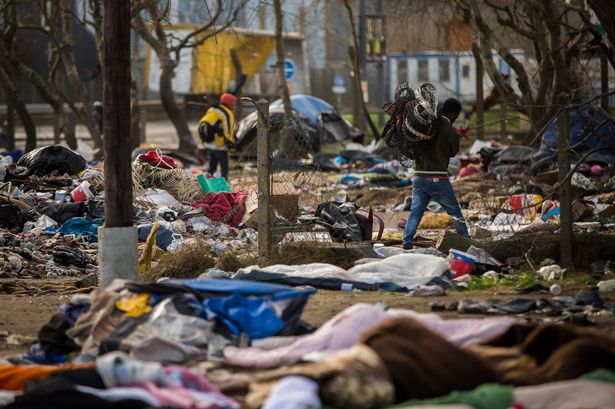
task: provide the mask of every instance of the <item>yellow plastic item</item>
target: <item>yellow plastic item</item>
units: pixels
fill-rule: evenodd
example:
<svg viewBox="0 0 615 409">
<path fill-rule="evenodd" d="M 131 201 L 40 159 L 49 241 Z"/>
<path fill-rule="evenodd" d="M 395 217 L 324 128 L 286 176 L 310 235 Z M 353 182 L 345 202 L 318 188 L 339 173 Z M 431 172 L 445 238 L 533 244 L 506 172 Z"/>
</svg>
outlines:
<svg viewBox="0 0 615 409">
<path fill-rule="evenodd" d="M 132 317 L 138 317 L 142 315 L 151 311 L 149 304 L 150 295 L 146 293 L 141 293 L 131 298 L 120 300 L 115 303 L 116 308 L 117 308 L 125 313 L 125 316 Z"/>
<path fill-rule="evenodd" d="M 139 261 L 139 273 L 143 274 L 151 269 L 152 259 L 155 254 L 156 248 L 156 232 L 159 227 L 160 226 L 158 222 L 155 222 L 152 227 L 150 232 L 148 235 L 143 253 Z"/>
</svg>

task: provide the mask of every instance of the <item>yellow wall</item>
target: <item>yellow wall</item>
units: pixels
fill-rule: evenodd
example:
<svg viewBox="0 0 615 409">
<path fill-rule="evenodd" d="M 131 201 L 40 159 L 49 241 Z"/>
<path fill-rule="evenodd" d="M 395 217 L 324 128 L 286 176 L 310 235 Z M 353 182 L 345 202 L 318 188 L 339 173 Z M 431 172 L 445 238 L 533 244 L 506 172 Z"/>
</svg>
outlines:
<svg viewBox="0 0 615 409">
<path fill-rule="evenodd" d="M 230 31 L 216 33 L 216 36 L 208 39 L 194 51 L 192 75 L 192 93 L 220 94 L 226 90 L 230 81 L 235 79 L 235 72 L 230 55 L 230 50 L 235 48 L 242 67 L 242 71 L 251 79 L 261 68 L 268 56 L 272 53 L 275 44 L 273 37 L 248 34 L 240 34 Z"/>
</svg>

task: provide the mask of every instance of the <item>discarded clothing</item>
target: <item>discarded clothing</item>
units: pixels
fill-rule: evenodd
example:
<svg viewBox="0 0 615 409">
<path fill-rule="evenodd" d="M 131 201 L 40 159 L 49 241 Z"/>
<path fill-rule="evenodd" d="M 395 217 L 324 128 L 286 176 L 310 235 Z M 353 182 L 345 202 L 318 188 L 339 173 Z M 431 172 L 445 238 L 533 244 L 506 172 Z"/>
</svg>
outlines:
<svg viewBox="0 0 615 409">
<path fill-rule="evenodd" d="M 141 162 L 150 164 L 153 166 L 158 167 L 164 169 L 172 169 L 177 168 L 177 164 L 175 163 L 174 159 L 169 156 L 165 155 L 160 155 L 157 151 L 151 150 L 143 154 L 138 155 L 137 160 Z"/>
<path fill-rule="evenodd" d="M 54 247 L 51 253 L 53 256 L 54 261 L 62 265 L 67 266 L 73 265 L 73 266 L 81 268 L 85 268 L 91 261 L 89 256 L 82 250 L 76 247 L 60 246 L 62 245 Z"/>
<path fill-rule="evenodd" d="M 124 317 L 122 312 L 115 308 L 115 302 L 119 300 L 121 296 L 117 293 L 105 290 L 101 288 L 95 288 L 91 294 L 92 299 L 90 310 L 79 317 L 74 326 L 65 332 L 78 345 L 82 347 L 82 354 L 89 353 L 96 355 L 102 341 L 108 337 L 115 329 Z"/>
<path fill-rule="evenodd" d="M 309 378 L 296 376 L 289 376 L 277 382 L 273 387 L 267 399 L 263 405 L 263 409 L 312 409 L 321 407 L 321 402 L 318 393 L 319 389 L 318 384 Z"/>
<path fill-rule="evenodd" d="M 312 334 L 301 337 L 291 344 L 283 347 L 267 351 L 256 348 L 246 348 L 228 347 L 224 349 L 224 356 L 230 364 L 239 366 L 269 368 L 297 363 L 306 355 L 313 352 L 331 352 L 348 348 L 358 342 L 362 333 L 381 322 L 389 318 L 388 314 L 380 307 L 368 304 L 356 304 L 341 312 L 321 326 Z"/>
<path fill-rule="evenodd" d="M 79 202 L 77 203 L 67 203 L 55 204 L 48 205 L 38 209 L 39 213 L 47 216 L 54 220 L 60 225 L 75 217 L 83 216 L 85 209 L 84 202 Z"/>
<path fill-rule="evenodd" d="M 290 376 L 299 376 L 311 378 L 318 383 L 320 397 L 323 403 L 341 409 L 376 409 L 392 403 L 394 394 L 393 386 L 386 369 L 382 362 L 374 351 L 364 345 L 359 344 L 349 349 L 341 351 L 324 361 L 281 368 L 257 374 L 250 386 L 250 391 L 246 398 L 246 406 L 250 408 L 259 408 L 269 394 L 274 381 Z"/>
<path fill-rule="evenodd" d="M 88 364 L 73 364 L 46 366 L 42 365 L 31 365 L 23 366 L 6 364 L 0 363 L 0 390 L 20 391 L 24 389 L 28 381 L 33 380 L 39 380 L 46 379 L 54 373 L 71 369 L 93 367 L 94 363 Z"/>
<path fill-rule="evenodd" d="M 430 398 L 442 396 L 455 390 L 468 390 L 485 383 L 497 381 L 497 375 L 481 358 L 450 343 L 438 335 L 428 330 L 418 322 L 410 318 L 396 318 L 387 321 L 372 329 L 362 336 L 362 342 L 374 350 L 385 364 L 395 386 L 396 401 L 401 402 L 414 398 Z"/>
<path fill-rule="evenodd" d="M 84 217 L 76 217 L 71 219 L 65 223 L 60 227 L 59 232 L 64 235 L 86 236 L 90 242 L 97 242 L 98 227 L 102 225 L 104 220 L 102 219 L 91 219 Z"/>
<path fill-rule="evenodd" d="M 479 319 L 468 319 L 446 320 L 435 314 L 418 313 L 410 310 L 394 309 L 386 311 L 379 305 L 359 303 L 347 308 L 328 321 L 311 334 L 299 337 L 292 343 L 273 349 L 227 347 L 224 351 L 224 355 L 228 362 L 234 365 L 252 367 L 273 367 L 292 364 L 298 362 L 305 356 L 313 352 L 328 353 L 350 347 L 358 343 L 362 334 L 388 319 L 399 317 L 409 317 L 418 321 L 426 328 L 444 337 L 450 342 L 460 346 L 468 345 L 486 341 L 506 331 L 516 320 L 509 317 L 503 317 Z"/>
<path fill-rule="evenodd" d="M 211 193 L 207 194 L 203 200 L 193 202 L 192 206 L 203 209 L 205 216 L 214 221 L 221 221 L 231 226 L 236 227 L 242 222 L 245 212 L 246 193 L 240 191 L 232 193 L 227 192 Z"/>
</svg>

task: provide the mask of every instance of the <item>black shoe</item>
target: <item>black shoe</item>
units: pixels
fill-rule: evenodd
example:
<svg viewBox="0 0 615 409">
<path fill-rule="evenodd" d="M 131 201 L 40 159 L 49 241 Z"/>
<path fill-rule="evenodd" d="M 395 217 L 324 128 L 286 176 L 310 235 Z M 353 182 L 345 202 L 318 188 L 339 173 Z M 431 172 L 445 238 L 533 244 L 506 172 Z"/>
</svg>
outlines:
<svg viewBox="0 0 615 409">
<path fill-rule="evenodd" d="M 413 247 L 412 244 L 403 244 L 402 246 L 403 250 L 412 250 Z"/>
</svg>

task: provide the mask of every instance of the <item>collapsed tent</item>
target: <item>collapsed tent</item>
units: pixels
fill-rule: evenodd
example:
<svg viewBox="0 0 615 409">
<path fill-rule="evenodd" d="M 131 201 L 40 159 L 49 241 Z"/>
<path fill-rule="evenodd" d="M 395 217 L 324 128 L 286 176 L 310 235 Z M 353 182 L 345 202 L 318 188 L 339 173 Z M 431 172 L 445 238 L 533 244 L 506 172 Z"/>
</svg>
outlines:
<svg viewBox="0 0 615 409">
<path fill-rule="evenodd" d="M 583 105 L 582 107 L 569 110 L 569 122 L 570 146 L 575 148 L 575 151 L 582 153 L 594 149 L 600 149 L 600 153 L 611 157 L 615 157 L 615 124 L 602 110 Z M 557 120 L 554 120 L 549 126 L 543 134 L 540 146 L 540 150 L 555 156 L 558 148 L 557 136 L 558 130 Z"/>
<path fill-rule="evenodd" d="M 318 130 L 321 143 L 333 143 L 349 139 L 361 138 L 364 134 L 359 130 L 353 127 L 346 121 L 342 117 L 337 108 L 323 100 L 314 96 L 298 94 L 290 97 L 293 110 L 301 114 L 308 119 L 310 125 Z M 272 107 L 283 107 L 283 103 L 280 98 L 271 104 Z"/>
<path fill-rule="evenodd" d="M 339 112 L 335 107 L 320 99 L 309 95 L 291 95 L 291 102 L 294 115 L 298 120 L 291 122 L 291 129 L 296 141 L 310 148 L 312 152 L 319 152 L 321 144 L 333 143 L 351 139 L 357 139 L 362 137 L 363 133 L 344 120 Z M 258 119 L 257 112 L 253 112 L 237 122 L 235 131 L 236 147 L 244 156 L 249 153 L 255 154 L 255 145 Z M 271 130 L 274 134 L 279 132 L 284 121 L 284 107 L 281 99 L 270 104 L 269 118 Z"/>
</svg>

